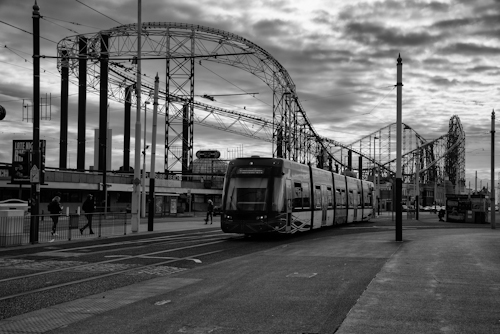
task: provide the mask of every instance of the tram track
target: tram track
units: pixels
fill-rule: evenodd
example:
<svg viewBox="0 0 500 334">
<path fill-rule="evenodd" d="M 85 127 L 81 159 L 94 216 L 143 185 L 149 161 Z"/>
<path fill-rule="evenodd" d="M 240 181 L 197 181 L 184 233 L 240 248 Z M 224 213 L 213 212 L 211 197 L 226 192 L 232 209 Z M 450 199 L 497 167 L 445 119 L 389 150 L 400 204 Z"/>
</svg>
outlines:
<svg viewBox="0 0 500 334">
<path fill-rule="evenodd" d="M 169 260 L 147 265 L 120 270 L 113 272 L 90 277 L 82 279 L 59 284 L 57 284 L 20 293 L 10 295 L 6 296 L 0 298 L 0 302 L 7 300 L 32 294 L 48 291 L 65 287 L 72 285 L 93 281 L 100 279 L 133 271 L 136 271 L 145 268 L 153 267 L 168 264 L 175 262 L 192 259 L 217 253 L 224 251 L 225 250 L 214 250 L 216 251 L 205 252 L 182 258 L 170 258 Z M 36 276 L 34 275 L 21 276 L 21 278 L 25 278 L 31 276 Z M 70 268 L 65 268 L 61 270 L 56 270 L 52 272 L 61 271 Z M 45 273 L 40 274 L 47 274 L 47 272 L 43 272 Z M 121 259 L 115 259 L 118 260 L 123 260 Z M 108 261 L 110 262 L 114 260 Z"/>
<path fill-rule="evenodd" d="M 224 243 L 241 237 L 219 233 L 198 233 L 158 236 L 145 239 L 86 245 L 71 247 L 67 245 L 40 247 L 39 252 L 0 258 L 0 268 L 6 269 L 0 283 L 0 320 L 49 306 L 85 297 L 91 294 L 102 293 L 161 276 L 167 276 L 197 267 L 203 263 L 208 263 L 231 255 L 234 245 Z"/>
<path fill-rule="evenodd" d="M 214 241 L 200 244 L 187 246 L 164 250 L 141 254 L 133 255 L 129 255 L 122 257 L 117 257 L 112 259 L 101 261 L 95 262 L 91 262 L 84 264 L 49 270 L 23 275 L 0 279 L 0 284 L 8 282 L 17 280 L 30 278 L 38 276 L 47 275 L 54 273 L 65 271 L 71 271 L 76 269 L 80 269 L 85 267 L 94 266 L 102 264 L 106 264 L 138 258 L 150 257 L 155 255 L 200 247 L 212 245 L 224 242 L 226 240 L 218 240 Z M 188 259 L 193 257 L 185 257 L 183 258 L 177 258 L 173 260 L 169 260 L 169 262 L 175 261 L 179 261 Z M 160 265 L 158 262 L 157 264 L 147 265 L 143 265 L 146 267 L 156 265 Z M 130 270 L 136 270 L 142 267 L 135 267 Z M 0 301 L 6 299 L 5 297 L 1 297 Z M 118 271 L 115 273 L 125 272 L 128 270 L 123 271 Z M 101 277 L 105 277 L 110 275 L 105 275 Z M 102 276 L 95 276 L 100 277 Z"/>
<path fill-rule="evenodd" d="M 137 249 L 150 246 L 173 245 L 181 243 L 196 242 L 200 242 L 201 239 L 205 240 L 225 240 L 229 239 L 228 235 L 221 233 L 214 235 L 188 235 L 180 237 L 165 236 L 161 237 L 156 237 L 148 239 L 137 240 L 117 242 L 108 244 L 101 244 L 64 249 L 58 249 L 41 252 L 34 254 L 34 256 L 46 255 L 50 256 L 51 255 L 63 254 L 67 252 L 74 254 L 80 252 L 78 256 L 95 255 L 112 252 Z M 102 250 L 95 250 L 100 249 Z"/>
</svg>

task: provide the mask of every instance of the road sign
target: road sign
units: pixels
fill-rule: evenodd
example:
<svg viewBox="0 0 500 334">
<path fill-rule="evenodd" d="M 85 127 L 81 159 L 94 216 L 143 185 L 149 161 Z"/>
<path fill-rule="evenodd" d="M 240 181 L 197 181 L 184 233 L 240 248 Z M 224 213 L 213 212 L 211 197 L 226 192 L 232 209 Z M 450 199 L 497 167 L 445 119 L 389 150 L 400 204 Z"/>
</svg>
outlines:
<svg viewBox="0 0 500 334">
<path fill-rule="evenodd" d="M 38 183 L 40 182 L 39 175 L 39 170 L 37 166 L 35 165 L 33 165 L 30 171 L 30 182 L 33 183 Z"/>
</svg>

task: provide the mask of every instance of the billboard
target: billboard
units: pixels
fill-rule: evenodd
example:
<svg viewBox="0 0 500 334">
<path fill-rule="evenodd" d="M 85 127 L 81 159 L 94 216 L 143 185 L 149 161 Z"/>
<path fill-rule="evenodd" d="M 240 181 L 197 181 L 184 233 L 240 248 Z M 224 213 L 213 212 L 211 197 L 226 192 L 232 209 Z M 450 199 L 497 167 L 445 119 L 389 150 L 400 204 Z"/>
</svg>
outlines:
<svg viewBox="0 0 500 334">
<path fill-rule="evenodd" d="M 32 167 L 33 151 L 33 140 L 13 140 L 12 168 L 11 175 L 11 182 L 19 184 L 30 184 L 30 171 Z M 44 183 L 44 168 L 45 164 L 46 140 L 40 140 L 41 162 L 39 178 L 40 183 Z"/>
</svg>

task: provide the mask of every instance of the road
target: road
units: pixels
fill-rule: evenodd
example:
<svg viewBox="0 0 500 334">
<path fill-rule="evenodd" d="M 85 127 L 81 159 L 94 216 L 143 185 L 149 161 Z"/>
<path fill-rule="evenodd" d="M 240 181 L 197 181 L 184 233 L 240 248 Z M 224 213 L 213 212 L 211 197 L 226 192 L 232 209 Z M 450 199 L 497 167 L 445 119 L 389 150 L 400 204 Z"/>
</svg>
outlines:
<svg viewBox="0 0 500 334">
<path fill-rule="evenodd" d="M 201 230 L 170 232 L 60 245 L 33 247 L 11 252 L 3 252 L 0 262 L 0 319 L 10 319 L 0 322 L 0 333 L 8 333 L 2 326 L 15 316 L 35 311 L 53 310 L 39 323 L 48 325 L 36 328 L 37 332 L 79 333 L 334 333 L 370 283 L 388 260 L 401 247 L 401 243 L 391 242 L 395 223 L 388 217 L 370 222 L 341 226 L 284 237 L 245 237 L 223 233 L 216 227 Z M 428 214 L 419 221 L 407 221 L 404 226 L 406 231 L 442 229 L 468 229 L 470 225 L 437 222 L 437 215 Z M 57 314 L 64 319 L 53 322 Z"/>
</svg>

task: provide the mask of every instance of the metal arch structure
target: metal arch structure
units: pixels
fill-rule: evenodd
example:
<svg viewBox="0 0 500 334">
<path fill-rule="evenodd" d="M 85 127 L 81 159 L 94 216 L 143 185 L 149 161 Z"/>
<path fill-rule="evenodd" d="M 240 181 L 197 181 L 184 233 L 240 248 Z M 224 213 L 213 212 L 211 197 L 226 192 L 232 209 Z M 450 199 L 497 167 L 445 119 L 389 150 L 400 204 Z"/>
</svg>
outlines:
<svg viewBox="0 0 500 334">
<path fill-rule="evenodd" d="M 318 152 L 324 153 L 328 151 L 322 138 L 317 134 L 307 116 L 297 96 L 295 85 L 287 71 L 275 58 L 262 48 L 241 36 L 225 31 L 197 25 L 171 22 L 146 22 L 141 24 L 141 60 L 164 60 L 166 64 L 166 87 L 160 91 L 160 98 L 166 102 L 159 110 L 165 114 L 166 143 L 165 148 L 165 169 L 169 170 L 175 163 L 181 162 L 184 170 L 189 170 L 193 155 L 193 135 L 194 109 L 201 106 L 194 101 L 194 73 L 195 59 L 213 62 L 237 68 L 256 76 L 270 88 L 273 94 L 272 129 L 273 156 L 286 158 L 304 163 L 318 163 Z M 125 89 L 135 84 L 135 74 L 137 69 L 134 63 L 137 54 L 138 24 L 129 24 L 94 33 L 66 37 L 58 43 L 58 67 L 61 68 L 63 54 L 68 61 L 70 80 L 76 82 L 75 78 L 79 78 L 79 65 L 83 59 L 86 64 L 87 92 L 99 94 L 100 84 L 102 59 L 106 59 L 108 67 L 108 98 L 120 102 L 126 102 Z M 141 93 L 141 100 L 145 101 L 154 88 L 153 78 L 144 78 Z M 182 140 L 183 151 L 181 157 L 171 148 Z M 213 111 L 222 109 L 204 105 L 203 109 Z M 133 97 L 129 100 L 132 105 L 137 101 L 137 97 Z M 173 164 L 168 161 L 168 157 L 173 157 Z"/>
</svg>

